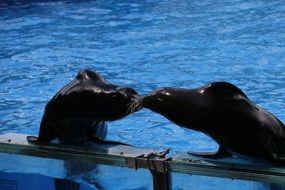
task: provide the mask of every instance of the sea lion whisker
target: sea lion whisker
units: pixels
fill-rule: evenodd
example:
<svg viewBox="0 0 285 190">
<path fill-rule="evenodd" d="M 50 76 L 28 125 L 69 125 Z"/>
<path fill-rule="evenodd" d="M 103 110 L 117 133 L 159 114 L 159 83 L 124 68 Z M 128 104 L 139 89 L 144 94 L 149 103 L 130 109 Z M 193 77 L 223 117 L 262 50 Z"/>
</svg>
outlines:
<svg viewBox="0 0 285 190">
<path fill-rule="evenodd" d="M 128 113 L 129 114 L 133 113 L 141 109 L 142 107 L 142 102 L 140 98 L 139 100 L 135 102 L 130 104 L 127 111 Z"/>
</svg>

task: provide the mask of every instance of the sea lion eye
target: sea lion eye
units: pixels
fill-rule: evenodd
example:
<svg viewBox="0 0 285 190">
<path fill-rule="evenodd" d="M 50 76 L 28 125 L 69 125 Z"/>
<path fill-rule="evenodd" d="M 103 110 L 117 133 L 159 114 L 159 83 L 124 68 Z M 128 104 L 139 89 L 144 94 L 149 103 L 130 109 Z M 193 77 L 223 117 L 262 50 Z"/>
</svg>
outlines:
<svg viewBox="0 0 285 190">
<path fill-rule="evenodd" d="M 167 90 L 163 90 L 162 89 L 161 94 L 169 96 L 171 95 Z"/>
<path fill-rule="evenodd" d="M 100 93 L 104 91 L 101 89 L 101 88 L 95 87 L 92 89 L 94 93 Z"/>
<path fill-rule="evenodd" d="M 133 94 L 131 95 L 136 94 L 138 93 L 134 90 L 135 89 L 130 88 L 125 88 L 121 89 L 121 91 L 122 92 L 126 95 Z"/>
</svg>

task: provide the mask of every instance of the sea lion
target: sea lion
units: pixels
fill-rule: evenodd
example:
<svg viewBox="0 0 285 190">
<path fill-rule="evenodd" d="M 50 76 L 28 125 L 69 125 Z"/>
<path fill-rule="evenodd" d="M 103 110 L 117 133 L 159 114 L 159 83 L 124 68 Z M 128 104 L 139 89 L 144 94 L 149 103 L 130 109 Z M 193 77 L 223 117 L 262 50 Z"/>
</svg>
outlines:
<svg viewBox="0 0 285 190">
<path fill-rule="evenodd" d="M 106 128 L 106 124 L 105 121 L 111 121 L 120 119 L 140 109 L 139 107 L 134 108 L 130 107 L 140 97 L 134 89 L 126 87 L 122 87 L 111 83 L 95 72 L 87 69 L 79 71 L 79 72 L 75 79 L 65 86 L 46 104 L 40 127 L 38 138 L 33 136 L 28 136 L 27 139 L 29 142 L 40 143 L 46 143 L 51 141 L 56 138 L 63 142 L 68 142 L 81 141 L 86 137 L 98 143 L 104 143 L 111 144 L 114 142 L 103 140 L 97 133 L 99 127 Z"/>
<path fill-rule="evenodd" d="M 164 116 L 171 121 L 180 126 L 202 132 L 209 136 L 218 143 L 220 147 L 217 152 L 205 154 L 192 153 L 198 155 L 202 155 L 214 158 L 224 155 L 232 155 L 251 157 L 263 159 L 271 161 L 284 161 L 285 145 L 285 137 L 284 124 L 272 114 L 252 102 L 245 94 L 242 90 L 230 83 L 226 82 L 215 82 L 196 89 L 170 88 L 164 88 L 156 90 L 141 99 L 140 103 L 143 107 L 147 108 Z"/>
</svg>

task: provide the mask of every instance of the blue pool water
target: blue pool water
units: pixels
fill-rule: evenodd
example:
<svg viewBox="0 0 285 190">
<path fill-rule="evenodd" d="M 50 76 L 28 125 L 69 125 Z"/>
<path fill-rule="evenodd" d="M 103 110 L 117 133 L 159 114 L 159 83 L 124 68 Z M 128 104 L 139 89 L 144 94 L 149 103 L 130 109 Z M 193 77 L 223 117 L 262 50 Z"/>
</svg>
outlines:
<svg viewBox="0 0 285 190">
<path fill-rule="evenodd" d="M 60 88 L 71 80 L 81 68 L 92 68 L 112 82 L 132 87 L 143 95 L 154 89 L 165 86 L 173 86 L 189 88 L 200 86 L 209 82 L 224 80 L 232 82 L 241 88 L 254 102 L 268 110 L 285 123 L 285 2 L 281 0 L 260 0 L 249 2 L 245 0 L 220 1 L 212 0 L 203 1 L 197 0 L 119 0 L 64 0 L 58 1 L 30 0 L 1 0 L 0 8 L 0 133 L 12 132 L 37 134 L 44 106 L 47 102 Z M 192 150 L 213 150 L 218 146 L 210 139 L 202 134 L 178 127 L 159 115 L 146 110 L 142 110 L 121 120 L 109 123 L 109 139 L 117 140 L 143 147 L 172 147 L 172 152 Z M 174 189 L 229 189 L 267 189 L 268 185 L 254 182 L 175 174 L 173 182 Z M 122 177 L 116 176 L 117 182 L 113 184 L 106 174 L 105 189 L 119 189 Z M 143 184 L 129 183 L 129 189 L 150 189 Z M 112 173 L 111 167 L 101 166 L 101 171 Z M 123 177 L 132 181 L 132 174 Z"/>
</svg>

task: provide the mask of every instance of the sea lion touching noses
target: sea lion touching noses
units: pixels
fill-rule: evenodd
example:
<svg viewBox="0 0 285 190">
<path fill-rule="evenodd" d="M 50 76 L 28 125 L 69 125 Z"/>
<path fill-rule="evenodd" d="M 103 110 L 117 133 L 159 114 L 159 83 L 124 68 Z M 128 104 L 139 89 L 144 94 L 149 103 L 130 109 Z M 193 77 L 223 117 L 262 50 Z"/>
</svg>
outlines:
<svg viewBox="0 0 285 190">
<path fill-rule="evenodd" d="M 31 136 L 27 137 L 27 141 L 35 143 L 46 143 L 56 138 L 63 142 L 71 142 L 86 138 L 93 140 L 94 142 L 107 144 L 112 143 L 116 144 L 117 142 L 103 140 L 95 133 L 93 128 L 105 126 L 105 121 L 111 121 L 120 119 L 140 109 L 140 107 L 133 108 L 131 107 L 139 98 L 139 96 L 135 90 L 131 88 L 119 86 L 111 83 L 95 72 L 90 70 L 81 70 L 75 78 L 75 79 L 65 86 L 46 104 L 45 109 L 40 126 L 39 134 L 38 137 Z"/>
<path fill-rule="evenodd" d="M 164 116 L 171 121 L 180 126 L 202 132 L 209 136 L 220 145 L 219 151 L 208 155 L 208 157 L 218 157 L 226 154 L 228 155 L 232 154 L 240 156 L 253 157 L 267 160 L 275 162 L 281 162 L 285 160 L 285 137 L 284 124 L 277 118 L 269 112 L 253 103 L 239 88 L 228 82 L 216 82 L 194 89 L 172 88 L 163 88 L 152 92 L 141 99 L 139 104 L 146 108 L 158 113 Z M 194 153 L 199 155 L 199 153 Z"/>
</svg>

